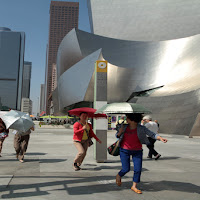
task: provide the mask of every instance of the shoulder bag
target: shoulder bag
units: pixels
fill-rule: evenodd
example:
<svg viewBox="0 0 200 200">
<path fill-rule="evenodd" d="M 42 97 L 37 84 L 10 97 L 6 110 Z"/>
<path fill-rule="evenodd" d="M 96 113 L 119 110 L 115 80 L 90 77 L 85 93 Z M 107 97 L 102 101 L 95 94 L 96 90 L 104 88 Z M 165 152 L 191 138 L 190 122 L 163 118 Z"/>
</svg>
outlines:
<svg viewBox="0 0 200 200">
<path fill-rule="evenodd" d="M 113 156 L 118 156 L 120 154 L 119 145 L 119 141 L 121 140 L 117 140 L 116 142 L 111 145 L 107 148 L 109 154 Z"/>
</svg>

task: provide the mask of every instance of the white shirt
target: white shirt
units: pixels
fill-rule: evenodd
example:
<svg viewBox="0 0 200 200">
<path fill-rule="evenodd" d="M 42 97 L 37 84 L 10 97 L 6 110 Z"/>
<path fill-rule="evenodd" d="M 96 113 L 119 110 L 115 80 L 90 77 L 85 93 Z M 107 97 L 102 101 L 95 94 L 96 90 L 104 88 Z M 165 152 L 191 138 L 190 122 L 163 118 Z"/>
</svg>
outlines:
<svg viewBox="0 0 200 200">
<path fill-rule="evenodd" d="M 156 122 L 149 121 L 149 122 L 145 124 L 145 127 L 149 129 L 151 131 L 157 134 L 158 134 L 158 126 Z"/>
</svg>

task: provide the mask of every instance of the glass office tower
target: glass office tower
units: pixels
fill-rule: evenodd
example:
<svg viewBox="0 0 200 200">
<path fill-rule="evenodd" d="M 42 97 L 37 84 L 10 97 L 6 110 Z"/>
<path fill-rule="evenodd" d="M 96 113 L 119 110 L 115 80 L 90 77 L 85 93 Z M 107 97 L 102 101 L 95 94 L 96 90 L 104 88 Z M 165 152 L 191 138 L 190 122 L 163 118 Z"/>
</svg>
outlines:
<svg viewBox="0 0 200 200">
<path fill-rule="evenodd" d="M 25 33 L 23 32 L 14 32 L 7 28 L 1 28 L 0 26 L 0 71 L 1 69 L 0 78 L 0 109 L 3 110 L 9 110 L 9 108 L 18 110 L 22 110 L 21 109 L 22 87 L 23 77 L 24 53 L 25 39 Z"/>
<path fill-rule="evenodd" d="M 24 61 L 24 64 L 23 77 L 22 97 L 25 98 L 30 98 L 30 90 L 31 76 L 32 62 Z"/>
</svg>

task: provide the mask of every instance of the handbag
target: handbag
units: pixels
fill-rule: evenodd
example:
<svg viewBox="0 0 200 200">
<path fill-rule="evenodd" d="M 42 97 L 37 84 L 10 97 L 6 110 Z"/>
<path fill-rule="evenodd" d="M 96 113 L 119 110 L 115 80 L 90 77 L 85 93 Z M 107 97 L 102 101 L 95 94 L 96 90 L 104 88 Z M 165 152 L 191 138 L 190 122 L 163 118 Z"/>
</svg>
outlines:
<svg viewBox="0 0 200 200">
<path fill-rule="evenodd" d="M 120 155 L 119 144 L 119 140 L 116 141 L 116 142 L 111 145 L 107 148 L 109 154 L 113 156 L 117 156 Z"/>
<path fill-rule="evenodd" d="M 93 142 L 91 138 L 89 138 L 89 147 L 93 145 Z"/>
<path fill-rule="evenodd" d="M 89 147 L 93 145 L 93 142 L 90 136 L 89 137 L 89 132 L 86 128 L 85 130 L 86 132 L 88 137 L 89 143 L 88 141 Z"/>
</svg>

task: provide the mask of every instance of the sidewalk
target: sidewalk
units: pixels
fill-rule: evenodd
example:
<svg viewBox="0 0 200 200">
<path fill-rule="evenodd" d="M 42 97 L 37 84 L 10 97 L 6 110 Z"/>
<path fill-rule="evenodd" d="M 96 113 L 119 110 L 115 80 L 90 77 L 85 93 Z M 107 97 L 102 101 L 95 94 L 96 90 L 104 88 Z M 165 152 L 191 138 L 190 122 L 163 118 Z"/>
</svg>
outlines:
<svg viewBox="0 0 200 200">
<path fill-rule="evenodd" d="M 110 199 L 137 200 L 141 199 L 150 200 L 180 200 L 184 199 L 193 200 L 200 200 L 200 139 L 176 135 L 176 136 L 160 134 L 170 141 L 165 144 L 156 141 L 155 148 L 162 156 L 158 161 L 146 159 L 147 151 L 146 146 L 143 146 L 144 152 L 143 170 L 141 180 L 139 187 L 144 191 L 142 195 L 136 194 L 130 190 L 133 172 L 131 171 L 123 178 L 121 187 L 116 186 L 115 181 L 115 177 L 121 167 L 120 158 L 108 155 L 108 161 L 105 163 L 96 163 L 93 157 L 93 147 L 89 148 L 88 153 L 82 166 L 83 170 L 75 172 L 72 167 L 73 160 L 76 154 L 76 150 L 72 142 L 73 129 L 39 129 L 36 125 L 36 131 L 32 133 L 27 153 L 25 157 L 25 163 L 18 162 L 15 157 L 13 145 L 13 136 L 12 132 L 6 140 L 5 140 L 0 161 L 0 199 L 13 199 L 20 200 L 24 199 L 37 200 L 61 200 L 65 199 L 70 200 L 91 200 Z M 108 146 L 115 141 L 114 135 L 115 131 L 108 131 Z"/>
</svg>

